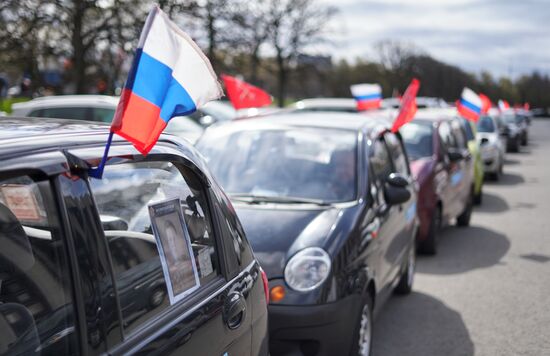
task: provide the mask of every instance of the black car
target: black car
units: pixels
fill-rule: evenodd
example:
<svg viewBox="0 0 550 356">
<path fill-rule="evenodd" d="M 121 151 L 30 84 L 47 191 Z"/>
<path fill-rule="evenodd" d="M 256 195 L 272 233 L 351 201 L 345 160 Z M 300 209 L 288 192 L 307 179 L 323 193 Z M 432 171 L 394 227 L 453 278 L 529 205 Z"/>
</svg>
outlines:
<svg viewBox="0 0 550 356">
<path fill-rule="evenodd" d="M 529 124 L 527 119 L 524 115 L 518 114 L 512 110 L 508 110 L 501 114 L 500 119 L 504 125 L 502 131 L 501 129 L 501 134 L 506 137 L 507 145 L 507 152 L 519 152 L 520 145 L 528 145 L 528 128 Z"/>
<path fill-rule="evenodd" d="M 186 141 L 165 135 L 146 158 L 138 153 L 128 142 L 116 139 L 102 179 L 89 178 L 89 167 L 96 165 L 102 155 L 109 127 L 78 121 L 47 119 L 9 119 L 0 121 L 0 313 L 0 354 L 80 355 L 170 354 L 201 355 L 266 355 L 268 351 L 267 325 L 267 278 L 255 259 L 242 227 L 230 202 L 208 171 L 202 159 Z"/>
<path fill-rule="evenodd" d="M 268 275 L 270 292 L 269 320 L 270 328 L 270 352 L 274 355 L 296 354 L 313 355 L 368 355 L 370 350 L 373 316 L 393 290 L 407 294 L 412 288 L 415 263 L 415 235 L 417 228 L 415 186 L 411 183 L 409 167 L 400 137 L 388 131 L 385 121 L 356 114 L 318 112 L 306 112 L 267 116 L 260 119 L 243 120 L 208 129 L 196 146 L 205 156 L 212 171 L 233 201 L 257 257 Z"/>
</svg>

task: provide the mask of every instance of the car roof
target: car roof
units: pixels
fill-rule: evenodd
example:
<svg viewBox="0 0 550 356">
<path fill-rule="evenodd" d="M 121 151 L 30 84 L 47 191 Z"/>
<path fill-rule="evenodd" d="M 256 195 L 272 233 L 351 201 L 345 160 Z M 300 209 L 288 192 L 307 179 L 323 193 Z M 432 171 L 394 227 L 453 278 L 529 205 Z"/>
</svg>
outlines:
<svg viewBox="0 0 550 356">
<path fill-rule="evenodd" d="M 292 105 L 294 108 L 301 109 L 310 108 L 314 107 L 317 108 L 328 107 L 348 109 L 352 109 L 356 108 L 356 101 L 352 98 L 307 98 L 309 99 L 304 99 L 297 102 Z"/>
<path fill-rule="evenodd" d="M 12 109 L 17 110 L 31 108 L 58 106 L 69 106 L 73 105 L 84 106 L 91 106 L 96 105 L 117 107 L 120 98 L 114 96 L 98 95 L 60 95 L 58 96 L 47 96 L 36 98 L 26 102 L 13 104 Z"/>
<path fill-rule="evenodd" d="M 232 130 L 236 131 L 247 130 L 257 130 L 273 128 L 294 127 L 324 128 L 329 129 L 355 131 L 361 131 L 369 135 L 376 135 L 385 130 L 389 129 L 390 122 L 382 112 L 375 114 L 364 115 L 360 113 L 328 112 L 319 111 L 313 112 L 307 112 L 294 111 L 292 112 L 282 112 L 255 118 L 238 120 L 218 125 L 207 129 L 206 132 L 210 130 Z"/>
<path fill-rule="evenodd" d="M 77 120 L 42 118 L 26 118 L 8 117 L 0 119 L 0 139 L 2 143 L 0 147 L 0 158 L 7 159 L 33 152 L 59 150 L 69 148 L 75 148 L 105 143 L 110 129 L 110 124 L 105 123 Z M 185 151 L 186 157 L 197 164 L 197 156 L 191 144 L 170 134 L 163 134 L 158 141 L 169 141 L 177 145 Z M 115 135 L 112 142 L 129 143 L 123 139 Z"/>
<path fill-rule="evenodd" d="M 459 117 L 458 113 L 456 109 L 451 107 L 452 108 L 436 108 L 418 109 L 416 114 L 414 120 L 423 121 L 432 121 L 436 122 L 444 120 L 451 120 Z"/>
</svg>

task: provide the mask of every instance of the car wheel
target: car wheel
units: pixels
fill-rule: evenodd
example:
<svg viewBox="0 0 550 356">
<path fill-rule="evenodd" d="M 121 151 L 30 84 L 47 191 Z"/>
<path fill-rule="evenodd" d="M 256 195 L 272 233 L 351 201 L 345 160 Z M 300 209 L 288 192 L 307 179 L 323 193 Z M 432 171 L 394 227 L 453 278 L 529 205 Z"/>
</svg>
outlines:
<svg viewBox="0 0 550 356">
<path fill-rule="evenodd" d="M 519 152 L 520 146 L 520 138 L 518 135 L 514 141 L 512 148 L 512 152 L 516 152 L 515 153 Z"/>
<path fill-rule="evenodd" d="M 352 346 L 350 356 L 368 356 L 371 354 L 372 344 L 372 331 L 373 325 L 372 312 L 373 306 L 371 295 L 366 294 L 360 310 L 360 316 L 355 329 L 354 339 Z"/>
<path fill-rule="evenodd" d="M 470 194 L 466 205 L 464 210 L 461 214 L 461 215 L 457 217 L 457 226 L 464 227 L 469 226 L 470 222 L 471 215 L 473 208 L 472 200 L 473 202 L 472 195 L 474 194 Z"/>
<path fill-rule="evenodd" d="M 439 231 L 441 226 L 442 218 L 442 214 L 441 209 L 438 205 L 432 214 L 432 218 L 430 222 L 429 230 L 425 240 L 421 241 L 419 245 L 419 252 L 424 254 L 435 255 L 437 251 L 437 246 L 439 238 Z"/>
<path fill-rule="evenodd" d="M 500 173 L 498 169 L 496 172 L 494 172 L 490 173 L 490 176 L 493 181 L 499 181 L 500 177 Z"/>
<path fill-rule="evenodd" d="M 522 137 L 521 141 L 521 145 L 526 146 L 527 146 L 528 142 L 528 140 L 527 133 L 525 133 Z"/>
<path fill-rule="evenodd" d="M 409 250 L 406 266 L 402 273 L 398 284 L 395 289 L 395 293 L 403 295 L 410 294 L 413 285 L 416 262 L 416 255 L 415 250 L 412 246 Z"/>
</svg>

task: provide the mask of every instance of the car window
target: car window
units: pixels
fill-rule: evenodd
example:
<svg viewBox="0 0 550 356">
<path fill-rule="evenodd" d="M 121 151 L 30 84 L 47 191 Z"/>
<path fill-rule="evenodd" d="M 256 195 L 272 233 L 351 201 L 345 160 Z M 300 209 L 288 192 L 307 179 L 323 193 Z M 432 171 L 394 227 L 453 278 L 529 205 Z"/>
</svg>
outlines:
<svg viewBox="0 0 550 356">
<path fill-rule="evenodd" d="M 475 139 L 475 136 L 471 125 L 469 121 L 465 119 L 461 119 L 462 126 L 464 130 L 466 136 L 466 140 L 469 141 L 471 141 Z"/>
<path fill-rule="evenodd" d="M 170 304 L 169 293 L 187 295 L 193 292 L 195 287 L 205 285 L 220 274 L 219 260 L 212 227 L 212 221 L 205 192 L 199 180 L 189 169 L 177 166 L 169 162 L 141 162 L 106 166 L 102 180 L 92 179 L 91 186 L 100 215 L 110 251 L 122 313 L 125 331 L 132 331 L 149 319 L 165 310 Z M 179 198 L 179 210 L 183 216 L 184 224 L 171 214 L 162 215 L 162 211 L 169 206 L 161 202 L 172 202 Z M 157 226 L 152 224 L 150 213 L 151 208 L 155 210 Z M 160 243 L 156 242 L 155 233 L 161 236 Z M 186 242 L 188 235 L 192 252 Z M 169 283 L 165 278 L 166 272 L 170 276 Z"/>
<path fill-rule="evenodd" d="M 92 108 L 84 107 L 54 107 L 50 108 L 45 108 L 33 111 L 28 115 L 31 117 L 35 117 L 56 118 L 63 119 L 86 120 L 92 120 Z"/>
<path fill-rule="evenodd" d="M 100 122 L 110 123 L 111 122 L 113 118 L 115 113 L 115 109 L 105 108 L 94 108 L 92 111 L 92 116 L 90 119 L 91 121 Z"/>
<path fill-rule="evenodd" d="M 372 165 L 374 175 L 376 180 L 384 182 L 388 176 L 392 173 L 392 168 L 390 159 L 390 155 L 386 145 L 383 139 L 380 138 L 374 141 L 373 146 L 372 153 L 370 157 L 370 161 Z"/>
<path fill-rule="evenodd" d="M 407 176 L 409 175 L 408 163 L 400 141 L 395 134 L 391 133 L 385 133 L 385 139 L 389 149 L 395 170 L 397 172 Z"/>
<path fill-rule="evenodd" d="M 433 155 L 433 127 L 431 123 L 412 122 L 403 126 L 399 131 L 403 139 L 409 160 L 413 160 L 424 157 L 429 157 Z"/>
<path fill-rule="evenodd" d="M 357 135 L 354 131 L 335 129 L 296 127 L 243 130 L 207 130 L 197 145 L 198 148 L 205 157 L 212 172 L 225 190 L 234 197 L 238 195 L 259 196 L 281 199 L 288 198 L 314 199 L 326 202 L 339 202 L 355 200 L 357 193 Z"/>
<path fill-rule="evenodd" d="M 446 122 L 441 122 L 439 126 L 438 131 L 440 138 L 440 142 L 444 151 L 447 151 L 449 148 L 456 147 L 456 144 L 455 139 L 452 134 L 450 125 Z"/>
<path fill-rule="evenodd" d="M 49 184 L 45 182 L 37 183 L 27 176 L 0 180 L 0 354 L 15 354 L 72 355 L 78 352 L 78 339 L 75 326 L 70 269 L 66 258 L 64 242 Z"/>
<path fill-rule="evenodd" d="M 467 143 L 464 131 L 462 126 L 459 122 L 455 121 L 453 121 L 452 126 L 452 135 L 454 138 L 455 146 L 453 147 L 460 149 L 467 148 Z"/>
<path fill-rule="evenodd" d="M 496 130 L 493 119 L 491 117 L 487 116 L 481 116 L 477 124 L 478 131 L 481 132 L 495 132 Z"/>
</svg>

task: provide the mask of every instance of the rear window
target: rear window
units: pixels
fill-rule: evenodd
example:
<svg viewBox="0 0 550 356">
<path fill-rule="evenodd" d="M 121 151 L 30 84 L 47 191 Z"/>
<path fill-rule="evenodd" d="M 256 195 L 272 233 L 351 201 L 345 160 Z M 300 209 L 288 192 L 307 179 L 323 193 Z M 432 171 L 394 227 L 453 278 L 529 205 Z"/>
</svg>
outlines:
<svg viewBox="0 0 550 356">
<path fill-rule="evenodd" d="M 410 159 L 414 160 L 419 158 L 432 156 L 433 152 L 433 126 L 429 123 L 418 123 L 412 122 L 405 125 L 400 129 L 400 133 L 404 142 L 407 153 Z"/>
<path fill-rule="evenodd" d="M 110 123 L 115 113 L 115 109 L 103 108 L 81 107 L 54 107 L 50 108 L 46 108 L 35 110 L 29 113 L 29 117 L 36 117 L 55 118 L 64 119 L 81 120 Z"/>
<path fill-rule="evenodd" d="M 477 124 L 478 131 L 481 132 L 495 132 L 496 130 L 492 117 L 484 116 L 479 119 L 479 120 Z"/>
</svg>

